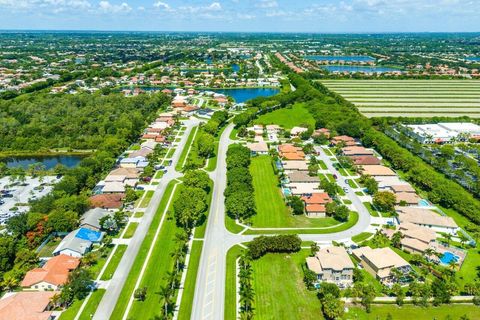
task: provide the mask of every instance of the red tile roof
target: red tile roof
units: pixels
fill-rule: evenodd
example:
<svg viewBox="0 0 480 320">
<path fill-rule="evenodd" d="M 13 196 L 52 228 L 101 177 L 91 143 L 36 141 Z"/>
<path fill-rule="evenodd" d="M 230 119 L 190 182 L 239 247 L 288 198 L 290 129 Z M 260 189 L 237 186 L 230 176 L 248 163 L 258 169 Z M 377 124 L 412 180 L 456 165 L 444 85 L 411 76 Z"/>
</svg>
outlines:
<svg viewBox="0 0 480 320">
<path fill-rule="evenodd" d="M 125 197 L 125 194 L 121 193 L 117 193 L 119 194 L 102 194 L 91 196 L 89 199 L 90 202 L 92 207 L 97 207 L 110 209 L 119 208 L 122 206 L 124 197 Z"/>
<path fill-rule="evenodd" d="M 30 287 L 41 282 L 46 282 L 53 285 L 58 286 L 63 285 L 67 280 L 70 271 L 76 269 L 81 261 L 77 258 L 61 254 L 52 258 L 41 268 L 36 268 L 29 271 L 25 276 L 21 284 L 22 287 Z"/>
</svg>

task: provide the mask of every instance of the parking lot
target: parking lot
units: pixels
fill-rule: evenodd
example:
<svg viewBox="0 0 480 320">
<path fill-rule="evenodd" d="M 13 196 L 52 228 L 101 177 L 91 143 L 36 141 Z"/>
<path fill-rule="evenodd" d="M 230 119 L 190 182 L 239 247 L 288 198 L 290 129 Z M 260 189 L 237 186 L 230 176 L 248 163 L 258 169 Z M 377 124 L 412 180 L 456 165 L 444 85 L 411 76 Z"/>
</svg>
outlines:
<svg viewBox="0 0 480 320">
<path fill-rule="evenodd" d="M 53 176 L 45 176 L 43 179 L 39 178 L 26 177 L 25 182 L 20 182 L 16 181 L 12 183 L 9 177 L 0 178 L 0 224 L 4 224 L 6 220 L 12 216 L 16 215 L 22 212 L 26 212 L 29 208 L 27 204 L 31 200 L 40 198 L 48 194 L 52 190 L 52 186 L 60 180 Z"/>
</svg>

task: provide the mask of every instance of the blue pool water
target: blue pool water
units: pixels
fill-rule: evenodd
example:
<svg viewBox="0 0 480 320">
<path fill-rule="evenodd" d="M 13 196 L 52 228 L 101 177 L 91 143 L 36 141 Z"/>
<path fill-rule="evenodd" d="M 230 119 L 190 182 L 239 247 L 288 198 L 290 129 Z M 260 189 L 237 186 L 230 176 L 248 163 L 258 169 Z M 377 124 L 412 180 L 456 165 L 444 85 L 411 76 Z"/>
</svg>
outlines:
<svg viewBox="0 0 480 320">
<path fill-rule="evenodd" d="M 237 64 L 232 64 L 232 69 L 235 73 L 236 72 L 240 71 L 240 66 Z"/>
<path fill-rule="evenodd" d="M 448 264 L 452 261 L 457 262 L 459 261 L 459 257 L 454 254 L 451 252 L 446 251 L 442 256 L 440 259 L 440 261 L 444 264 Z"/>
<path fill-rule="evenodd" d="M 285 196 L 287 197 L 292 195 L 291 191 L 289 190 L 291 189 L 286 188 L 282 188 L 282 190 Z"/>
<path fill-rule="evenodd" d="M 421 199 L 418 204 L 419 206 L 426 207 L 430 206 L 430 204 L 427 200 L 423 199 Z"/>
<path fill-rule="evenodd" d="M 334 56 L 313 55 L 309 56 L 305 56 L 304 58 L 308 60 L 319 61 L 340 61 L 359 62 L 372 62 L 376 60 L 372 57 L 368 56 Z"/>
<path fill-rule="evenodd" d="M 236 103 L 241 103 L 245 102 L 249 100 L 260 96 L 267 97 L 277 94 L 279 91 L 279 89 L 269 88 L 238 88 L 234 89 L 216 89 L 210 90 L 218 93 L 230 96 L 234 99 Z"/>
<path fill-rule="evenodd" d="M 401 71 L 400 69 L 384 67 L 373 66 L 369 67 L 367 66 L 353 66 L 331 65 L 327 65 L 325 66 L 321 66 L 322 68 L 327 70 L 331 72 L 348 72 L 353 73 L 357 72 L 366 73 L 379 73 L 392 72 Z"/>
</svg>

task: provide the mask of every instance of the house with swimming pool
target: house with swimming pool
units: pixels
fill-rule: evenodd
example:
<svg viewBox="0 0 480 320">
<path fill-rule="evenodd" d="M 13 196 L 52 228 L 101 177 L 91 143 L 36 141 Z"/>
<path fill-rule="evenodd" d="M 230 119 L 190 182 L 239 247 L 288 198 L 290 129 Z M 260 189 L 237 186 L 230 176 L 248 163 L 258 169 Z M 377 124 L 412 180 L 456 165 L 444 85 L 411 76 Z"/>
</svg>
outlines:
<svg viewBox="0 0 480 320">
<path fill-rule="evenodd" d="M 401 223 L 411 223 L 420 226 L 424 227 L 429 228 L 437 232 L 448 233 L 454 235 L 456 235 L 459 230 L 458 226 L 452 218 L 447 216 L 443 216 L 438 213 L 428 209 L 416 207 L 395 207 L 398 214 L 397 220 Z"/>
</svg>

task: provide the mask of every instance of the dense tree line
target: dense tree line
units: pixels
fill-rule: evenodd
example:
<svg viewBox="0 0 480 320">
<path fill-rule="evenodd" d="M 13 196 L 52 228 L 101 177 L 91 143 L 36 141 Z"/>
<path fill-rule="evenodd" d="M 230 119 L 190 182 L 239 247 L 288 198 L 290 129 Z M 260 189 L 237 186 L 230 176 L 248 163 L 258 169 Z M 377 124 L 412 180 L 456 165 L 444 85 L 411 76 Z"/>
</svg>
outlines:
<svg viewBox="0 0 480 320">
<path fill-rule="evenodd" d="M 106 100 L 101 97 L 84 95 L 77 97 L 71 96 L 55 97 L 51 100 L 62 102 L 67 112 L 71 108 L 79 117 L 82 112 L 76 113 L 75 109 L 88 111 L 84 116 L 92 112 L 92 116 L 97 117 L 103 121 L 111 120 L 110 129 L 110 134 L 96 130 L 86 131 L 90 136 L 92 141 L 97 141 L 94 153 L 83 159 L 77 167 L 70 169 L 58 165 L 53 172 L 62 176 L 62 180 L 53 187 L 53 191 L 46 196 L 31 202 L 29 212 L 18 215 L 8 220 L 6 224 L 7 232 L 0 235 L 0 276 L 3 280 L 2 287 L 7 288 L 12 280 L 18 281 L 23 277 L 24 273 L 36 265 L 37 255 L 34 250 L 51 232 L 69 232 L 77 227 L 79 218 L 89 207 L 88 196 L 93 188 L 114 166 L 116 158 L 123 152 L 125 148 L 137 139 L 142 130 L 151 119 L 155 117 L 158 110 L 167 106 L 170 101 L 162 95 L 154 96 L 146 96 L 131 100 L 116 95 Z M 41 127 L 56 119 L 66 127 L 57 129 L 64 135 L 63 141 L 72 141 L 82 135 L 84 126 L 88 127 L 87 123 L 83 120 L 79 122 L 67 113 L 60 117 L 61 112 L 45 98 L 28 98 L 25 106 L 30 105 L 30 110 L 22 110 L 10 104 L 15 100 L 9 101 L 7 110 L 2 109 L 3 114 L 11 114 L 10 119 L 23 119 L 19 130 L 23 133 L 29 132 L 34 138 L 45 142 L 50 140 L 41 130 L 34 135 L 31 129 L 22 128 L 37 125 Z M 38 103 L 45 99 L 47 104 L 58 112 L 57 116 L 52 117 L 45 105 L 38 105 L 39 112 L 34 111 L 32 101 Z M 76 104 L 82 102 L 97 101 L 111 101 L 103 110 L 95 110 L 95 106 L 101 108 L 101 104 L 93 104 L 88 107 Z M 9 142 L 14 131 L 3 128 L 1 141 Z M 119 121 L 114 120 L 124 118 L 115 109 L 123 110 L 133 118 Z M 97 130 L 103 126 L 93 123 L 90 128 L 98 125 Z M 20 139 L 28 140 L 29 138 L 20 136 Z M 68 101 L 74 105 L 65 105 Z M 73 124 L 70 128 L 68 120 Z"/>
<path fill-rule="evenodd" d="M 253 259 L 258 259 L 264 255 L 268 253 L 289 253 L 296 252 L 300 251 L 302 242 L 299 236 L 295 234 L 296 235 L 287 235 L 265 236 L 256 237 L 252 241 L 248 243 L 248 252 L 249 256 Z"/>
<path fill-rule="evenodd" d="M 43 93 L 42 94 L 24 95 L 12 100 L 0 100 L 0 151 L 39 151 L 58 148 L 87 149 L 97 149 L 99 145 L 104 145 L 108 143 L 115 146 L 120 145 L 124 148 L 126 143 L 138 137 L 140 130 L 144 128 L 147 121 L 152 120 L 160 106 L 166 105 L 170 98 L 163 94 L 147 95 L 140 95 L 136 97 L 127 98 L 119 94 L 113 94 L 106 96 L 99 94 L 55 95 Z"/>
<path fill-rule="evenodd" d="M 225 201 L 226 211 L 229 216 L 234 219 L 245 220 L 252 216 L 256 213 L 256 208 L 254 196 L 254 191 L 251 174 L 249 170 L 250 160 L 250 150 L 247 148 L 239 144 L 235 144 L 230 146 L 227 152 L 227 186 L 224 193 L 225 197 Z"/>
</svg>

